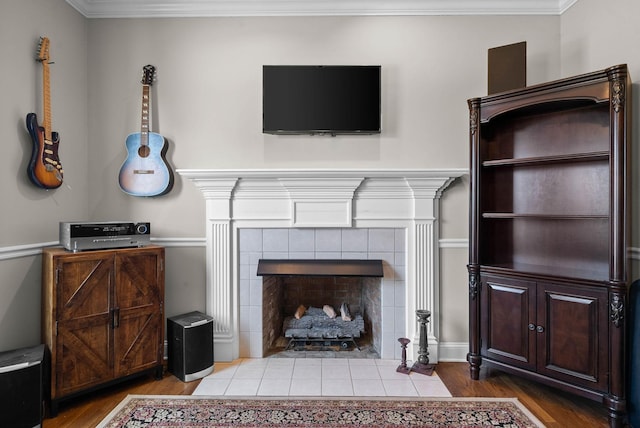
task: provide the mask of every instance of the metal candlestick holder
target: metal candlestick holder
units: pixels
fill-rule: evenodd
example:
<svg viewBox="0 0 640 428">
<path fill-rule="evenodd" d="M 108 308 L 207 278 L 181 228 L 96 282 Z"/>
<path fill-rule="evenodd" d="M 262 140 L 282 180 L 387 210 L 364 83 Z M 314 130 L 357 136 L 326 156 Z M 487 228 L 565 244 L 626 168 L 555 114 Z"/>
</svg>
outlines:
<svg viewBox="0 0 640 428">
<path fill-rule="evenodd" d="M 414 363 L 410 371 L 430 376 L 432 375 L 436 365 L 429 364 L 429 359 L 427 331 L 427 324 L 429 321 L 431 314 L 429 310 L 416 310 L 416 315 L 420 325 L 419 328 L 420 335 L 419 340 L 419 344 L 418 361 Z"/>
<path fill-rule="evenodd" d="M 396 371 L 400 373 L 406 374 L 410 374 L 411 369 L 407 366 L 407 358 L 406 354 L 407 350 L 407 346 L 410 341 L 408 338 L 400 338 L 399 337 L 398 342 L 400 342 L 402 349 L 402 358 L 401 363 L 398 367 Z"/>
</svg>

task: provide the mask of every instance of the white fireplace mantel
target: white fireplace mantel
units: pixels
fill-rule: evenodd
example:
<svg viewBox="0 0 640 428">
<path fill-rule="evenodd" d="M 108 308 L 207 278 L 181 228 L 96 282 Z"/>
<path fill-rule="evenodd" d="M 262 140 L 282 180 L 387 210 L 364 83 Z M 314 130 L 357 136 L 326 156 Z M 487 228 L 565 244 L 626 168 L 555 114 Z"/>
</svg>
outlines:
<svg viewBox="0 0 640 428">
<path fill-rule="evenodd" d="M 409 351 L 416 355 L 419 336 L 415 314 L 415 309 L 428 309 L 433 314 L 428 329 L 430 359 L 437 362 L 439 326 L 439 262 L 438 231 L 439 201 L 443 191 L 457 178 L 469 173 L 467 169 L 386 169 L 378 170 L 356 169 L 178 169 L 177 173 L 193 182 L 203 193 L 206 204 L 206 258 L 207 262 L 206 287 L 206 312 L 215 318 L 215 361 L 229 361 L 242 356 L 239 349 L 238 230 L 244 228 L 404 228 L 406 232 L 406 314 L 405 326 L 406 336 L 412 340 Z M 383 352 L 382 358 L 396 358 Z"/>
</svg>

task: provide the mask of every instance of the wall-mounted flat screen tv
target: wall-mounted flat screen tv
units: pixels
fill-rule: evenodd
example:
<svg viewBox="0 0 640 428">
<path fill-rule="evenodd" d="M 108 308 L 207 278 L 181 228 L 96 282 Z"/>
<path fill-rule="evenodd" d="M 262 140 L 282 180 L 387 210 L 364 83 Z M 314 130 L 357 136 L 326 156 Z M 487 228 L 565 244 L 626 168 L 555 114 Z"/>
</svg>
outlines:
<svg viewBox="0 0 640 428">
<path fill-rule="evenodd" d="M 271 134 L 375 134 L 381 132 L 381 66 L 310 65 L 264 65 L 263 70 L 263 132 Z"/>
</svg>

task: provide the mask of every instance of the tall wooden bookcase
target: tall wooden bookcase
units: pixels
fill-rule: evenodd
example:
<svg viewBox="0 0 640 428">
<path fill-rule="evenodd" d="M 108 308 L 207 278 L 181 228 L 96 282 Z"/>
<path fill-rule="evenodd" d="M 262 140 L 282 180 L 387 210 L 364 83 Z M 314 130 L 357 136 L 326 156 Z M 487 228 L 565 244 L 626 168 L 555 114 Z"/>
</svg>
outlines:
<svg viewBox="0 0 640 428">
<path fill-rule="evenodd" d="M 520 89 L 469 100 L 471 161 L 469 285 L 470 319 L 470 376 L 479 379 L 481 364 L 524 376 L 601 402 L 608 408 L 611 427 L 622 426 L 626 411 L 626 318 L 627 292 L 630 282 L 627 255 L 630 233 L 630 174 L 631 84 L 626 65 L 617 65 L 604 70 Z"/>
<path fill-rule="evenodd" d="M 48 248 L 43 251 L 42 314 L 42 339 L 51 352 L 51 383 L 50 387 L 51 415 L 55 416 L 60 401 L 127 377 L 153 371 L 158 379 L 162 378 L 164 347 L 164 247 L 151 245 L 143 248 L 112 249 L 73 253 L 60 248 Z"/>
</svg>

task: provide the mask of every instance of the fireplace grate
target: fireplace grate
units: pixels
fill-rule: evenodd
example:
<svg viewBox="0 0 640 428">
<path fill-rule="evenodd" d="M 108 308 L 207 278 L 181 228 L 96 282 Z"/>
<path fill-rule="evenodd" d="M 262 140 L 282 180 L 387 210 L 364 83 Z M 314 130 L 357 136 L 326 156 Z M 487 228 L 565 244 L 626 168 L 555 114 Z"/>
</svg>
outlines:
<svg viewBox="0 0 640 428">
<path fill-rule="evenodd" d="M 358 349 L 360 349 L 355 341 L 356 338 L 360 338 L 365 331 L 365 323 L 361 314 L 356 314 L 351 321 L 344 320 L 340 317 L 330 318 L 327 315 L 322 309 L 310 307 L 306 311 L 299 319 L 292 316 L 285 318 L 283 325 L 283 329 L 285 338 L 290 339 L 287 349 L 303 344 L 306 346 L 332 346 L 337 344 L 341 349 L 347 349 L 350 342 Z"/>
<path fill-rule="evenodd" d="M 289 342 L 285 350 L 297 349 L 302 350 L 327 350 L 337 348 L 341 350 L 347 350 L 350 348 L 350 344 L 359 351 L 361 350 L 354 337 L 336 339 L 312 338 L 298 338 L 292 337 Z"/>
</svg>

